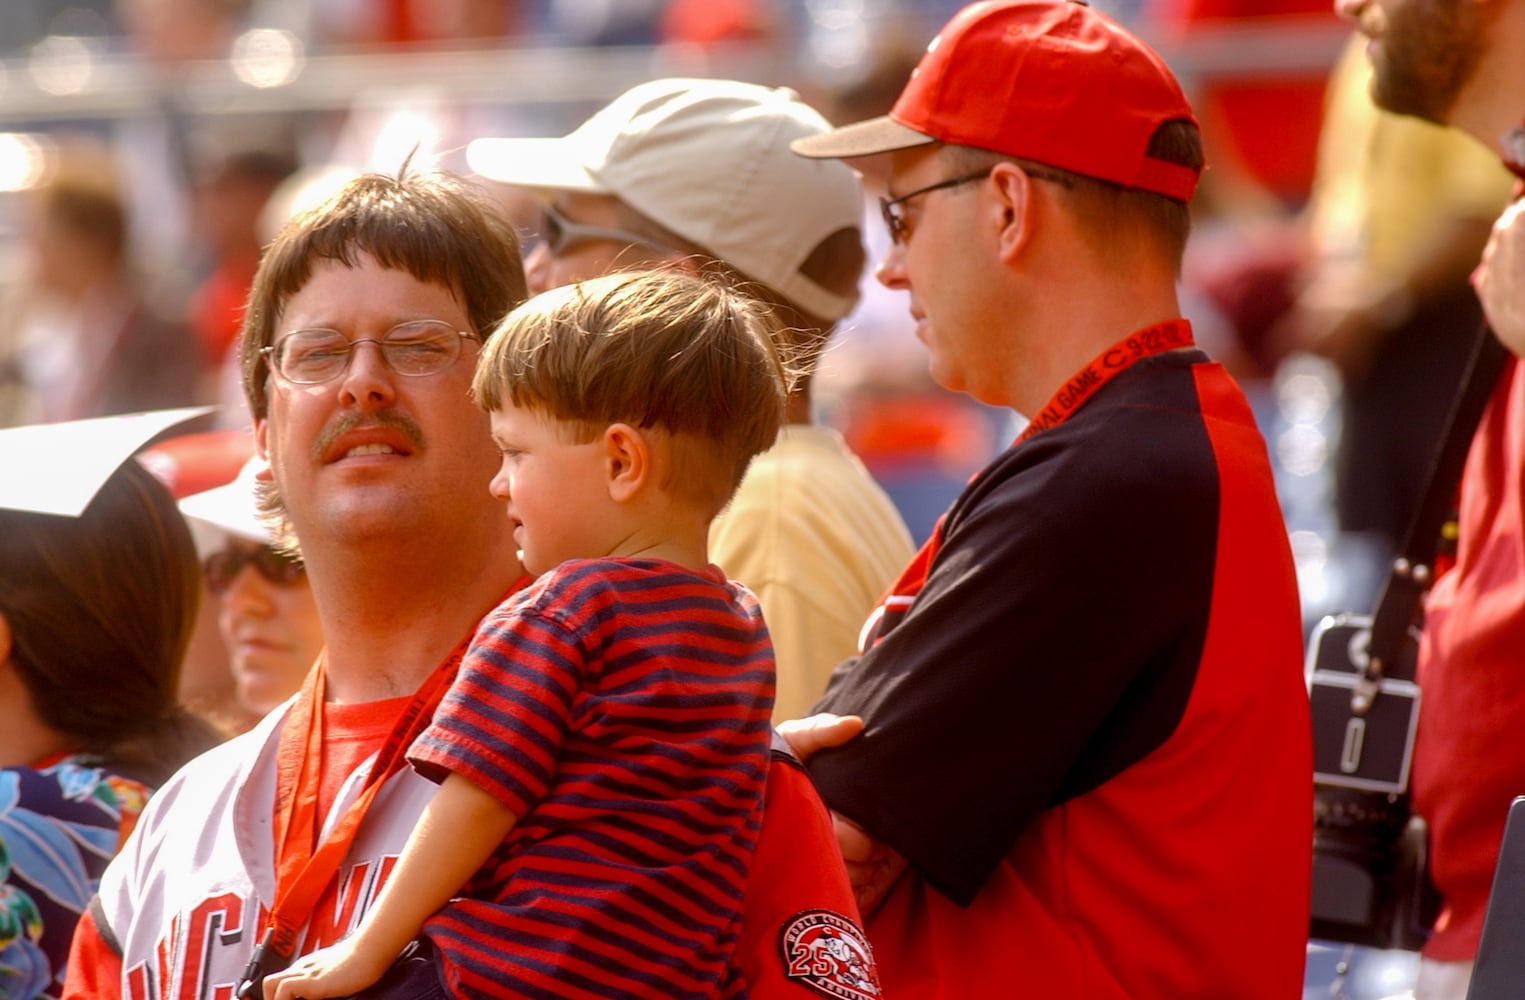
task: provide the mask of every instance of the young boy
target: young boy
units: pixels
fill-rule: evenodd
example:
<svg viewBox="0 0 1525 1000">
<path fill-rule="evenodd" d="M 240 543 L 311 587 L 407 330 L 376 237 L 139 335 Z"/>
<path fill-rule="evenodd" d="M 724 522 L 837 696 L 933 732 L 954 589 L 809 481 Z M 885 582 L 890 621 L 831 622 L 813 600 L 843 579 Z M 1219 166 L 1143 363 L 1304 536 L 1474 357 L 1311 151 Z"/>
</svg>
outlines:
<svg viewBox="0 0 1525 1000">
<path fill-rule="evenodd" d="M 482 996 L 713 997 L 745 988 L 728 978 L 750 856 L 760 822 L 773 690 L 772 647 L 754 597 L 707 560 L 708 523 L 727 501 L 753 456 L 770 446 L 782 421 L 789 376 L 762 308 L 738 292 L 671 270 L 609 276 L 543 293 L 509 314 L 482 350 L 472 389 L 504 457 L 490 491 L 506 503 L 525 568 L 539 578 L 483 620 L 449 695 L 408 754 L 416 769 L 442 780 L 381 894 L 354 936 L 264 980 L 267 1000 L 342 996 L 374 984 L 415 936 L 440 953 L 437 973 L 425 976 L 423 995 Z"/>
</svg>

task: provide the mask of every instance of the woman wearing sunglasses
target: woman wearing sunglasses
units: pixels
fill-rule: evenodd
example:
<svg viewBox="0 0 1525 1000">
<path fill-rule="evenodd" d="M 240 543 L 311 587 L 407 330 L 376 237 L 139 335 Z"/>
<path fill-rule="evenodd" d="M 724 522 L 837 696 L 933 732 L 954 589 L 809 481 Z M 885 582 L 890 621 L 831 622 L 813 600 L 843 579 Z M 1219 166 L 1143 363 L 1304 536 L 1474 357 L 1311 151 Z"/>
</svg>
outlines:
<svg viewBox="0 0 1525 1000">
<path fill-rule="evenodd" d="M 208 591 L 218 600 L 218 626 L 228 654 L 239 703 L 257 719 L 295 694 L 324 644 L 310 588 L 301 561 L 271 548 L 269 533 L 256 516 L 253 483 L 256 460 L 250 460 L 233 483 L 184 498 L 180 508 L 190 518 L 212 528 L 215 538 L 202 564 Z"/>
</svg>

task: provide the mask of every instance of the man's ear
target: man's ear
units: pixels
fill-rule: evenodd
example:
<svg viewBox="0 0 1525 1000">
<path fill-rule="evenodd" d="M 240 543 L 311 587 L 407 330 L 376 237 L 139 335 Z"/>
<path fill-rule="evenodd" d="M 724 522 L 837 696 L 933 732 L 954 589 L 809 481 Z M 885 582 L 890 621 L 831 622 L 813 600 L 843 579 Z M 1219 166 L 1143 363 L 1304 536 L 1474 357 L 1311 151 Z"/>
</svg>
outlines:
<svg viewBox="0 0 1525 1000">
<path fill-rule="evenodd" d="M 0 614 L 0 664 L 8 663 L 11 659 L 13 647 L 13 640 L 11 628 L 7 619 L 4 614 Z"/>
<path fill-rule="evenodd" d="M 260 469 L 255 475 L 255 480 L 267 482 L 271 481 L 273 477 L 270 466 L 270 458 L 267 441 L 268 429 L 268 421 L 264 417 L 255 421 L 254 426 L 254 442 L 255 454 L 262 460 Z"/>
<path fill-rule="evenodd" d="M 997 210 L 1001 212 L 999 241 L 998 246 L 1001 260 L 1005 263 L 1013 262 L 1024 250 L 1032 238 L 1035 218 L 1033 192 L 1034 181 L 1016 164 L 1004 161 L 992 169 L 991 178 L 997 197 Z"/>
<path fill-rule="evenodd" d="M 607 484 L 611 498 L 617 502 L 624 502 L 633 497 L 644 485 L 651 472 L 651 454 L 646 436 L 638 429 L 624 423 L 613 423 L 605 429 L 601 441 L 603 449 Z"/>
</svg>

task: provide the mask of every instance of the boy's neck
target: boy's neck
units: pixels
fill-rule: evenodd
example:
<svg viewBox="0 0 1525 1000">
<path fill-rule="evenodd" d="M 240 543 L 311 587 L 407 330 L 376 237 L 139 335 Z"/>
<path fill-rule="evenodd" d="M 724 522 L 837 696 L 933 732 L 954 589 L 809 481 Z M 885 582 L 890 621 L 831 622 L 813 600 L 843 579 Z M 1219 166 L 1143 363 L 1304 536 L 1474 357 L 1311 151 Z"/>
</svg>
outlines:
<svg viewBox="0 0 1525 1000">
<path fill-rule="evenodd" d="M 609 554 L 613 557 L 627 559 L 653 559 L 666 561 L 691 569 L 702 569 L 709 565 L 706 525 L 704 532 L 695 537 L 693 532 L 665 532 L 653 537 L 633 537 Z"/>
</svg>

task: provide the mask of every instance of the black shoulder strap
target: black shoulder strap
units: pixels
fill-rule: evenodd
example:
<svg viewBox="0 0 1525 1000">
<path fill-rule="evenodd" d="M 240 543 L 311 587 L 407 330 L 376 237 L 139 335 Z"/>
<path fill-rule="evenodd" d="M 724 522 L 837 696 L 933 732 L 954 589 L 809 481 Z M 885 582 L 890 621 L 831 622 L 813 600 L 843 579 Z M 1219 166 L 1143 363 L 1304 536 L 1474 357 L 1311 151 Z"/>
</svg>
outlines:
<svg viewBox="0 0 1525 1000">
<path fill-rule="evenodd" d="M 1474 350 L 1450 414 L 1447 430 L 1433 460 L 1422 501 L 1412 516 L 1403 545 L 1393 563 L 1374 612 L 1370 644 L 1369 680 L 1396 675 L 1391 671 L 1404 662 L 1401 655 L 1407 631 L 1416 623 L 1423 595 L 1433 581 L 1433 562 L 1444 523 L 1452 509 L 1456 489 L 1474 431 L 1495 389 L 1508 354 L 1485 323 L 1480 326 Z"/>
</svg>

